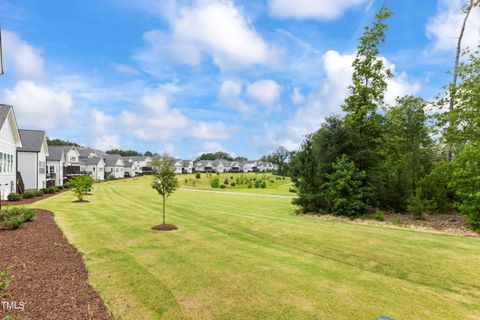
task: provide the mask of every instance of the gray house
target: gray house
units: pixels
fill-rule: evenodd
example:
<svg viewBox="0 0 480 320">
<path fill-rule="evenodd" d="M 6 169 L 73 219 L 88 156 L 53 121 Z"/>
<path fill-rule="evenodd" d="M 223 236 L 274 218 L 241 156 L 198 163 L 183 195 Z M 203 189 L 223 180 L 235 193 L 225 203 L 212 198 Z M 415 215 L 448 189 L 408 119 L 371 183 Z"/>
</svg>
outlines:
<svg viewBox="0 0 480 320">
<path fill-rule="evenodd" d="M 65 163 L 65 154 L 63 150 L 63 146 L 49 146 L 49 154 L 47 157 L 47 185 L 50 181 L 54 181 L 54 185 L 59 186 L 63 185 L 64 176 L 63 174 L 63 170 Z"/>
</svg>

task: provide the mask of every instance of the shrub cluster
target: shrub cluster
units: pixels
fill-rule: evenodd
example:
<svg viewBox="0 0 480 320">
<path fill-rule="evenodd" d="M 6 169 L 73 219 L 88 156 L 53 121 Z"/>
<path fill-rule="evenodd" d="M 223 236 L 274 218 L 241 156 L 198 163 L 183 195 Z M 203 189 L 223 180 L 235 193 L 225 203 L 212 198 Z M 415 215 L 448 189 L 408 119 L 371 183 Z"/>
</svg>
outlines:
<svg viewBox="0 0 480 320">
<path fill-rule="evenodd" d="M 18 201 L 22 200 L 22 195 L 17 193 L 10 193 L 7 198 L 8 198 L 9 201 Z"/>
<path fill-rule="evenodd" d="M 31 209 L 21 208 L 13 208 L 0 211 L 0 229 L 5 229 L 10 230 L 17 229 L 26 222 L 32 220 L 35 215 L 35 211 Z"/>
</svg>

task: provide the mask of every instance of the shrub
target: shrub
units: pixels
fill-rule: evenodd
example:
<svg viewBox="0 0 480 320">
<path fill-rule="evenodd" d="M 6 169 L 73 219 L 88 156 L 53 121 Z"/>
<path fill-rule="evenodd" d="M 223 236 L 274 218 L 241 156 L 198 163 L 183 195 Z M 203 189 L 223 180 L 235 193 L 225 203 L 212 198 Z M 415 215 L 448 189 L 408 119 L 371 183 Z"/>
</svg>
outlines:
<svg viewBox="0 0 480 320">
<path fill-rule="evenodd" d="M 212 178 L 210 183 L 212 188 L 219 188 L 220 186 L 219 178 L 217 177 L 213 177 L 215 178 Z"/>
<path fill-rule="evenodd" d="M 73 190 L 79 201 L 83 201 L 84 196 L 86 195 L 88 191 L 92 188 L 93 184 L 93 178 L 89 176 L 78 176 L 71 180 L 71 185 L 74 189 Z"/>
<path fill-rule="evenodd" d="M 254 187 L 253 186 L 250 182 L 248 185 L 249 190 L 250 189 Z"/>
<path fill-rule="evenodd" d="M 10 193 L 7 198 L 8 198 L 9 201 L 20 201 L 22 199 L 22 195 L 21 195 L 17 193 Z"/>
<path fill-rule="evenodd" d="M 69 189 L 71 186 L 70 182 L 65 182 L 63 186 L 65 189 Z"/>
<path fill-rule="evenodd" d="M 12 230 L 17 229 L 26 222 L 32 220 L 35 215 L 35 211 L 31 209 L 21 208 L 10 208 L 12 209 L 0 210 L 0 228 Z"/>
<path fill-rule="evenodd" d="M 364 214 L 370 209 L 369 202 L 372 197 L 372 190 L 365 184 L 366 176 L 366 172 L 358 169 L 353 161 L 352 161 L 345 155 L 341 155 L 333 165 L 333 172 L 327 175 L 327 182 L 322 185 L 324 200 L 330 213 L 337 215 L 345 215 L 351 217 L 356 217 Z"/>
<path fill-rule="evenodd" d="M 108 174 L 105 179 L 107 181 L 111 181 L 116 180 L 118 179 L 113 176 L 114 175 Z"/>
<path fill-rule="evenodd" d="M 254 186 L 256 187 L 254 188 L 260 188 L 260 184 L 261 186 L 260 180 L 255 180 Z"/>
<path fill-rule="evenodd" d="M 293 187 L 290 187 L 289 190 L 289 192 L 293 193 L 297 193 L 297 189 Z"/>
<path fill-rule="evenodd" d="M 22 195 L 23 199 L 30 199 L 36 196 L 37 192 L 35 191 L 30 191 L 26 192 Z"/>
<path fill-rule="evenodd" d="M 226 187 L 227 186 L 223 184 L 221 185 L 220 186 L 221 189 L 225 189 Z"/>
<path fill-rule="evenodd" d="M 56 192 L 60 192 L 63 188 L 60 187 L 60 186 L 56 186 L 54 187 Z"/>
<path fill-rule="evenodd" d="M 44 188 L 43 188 L 39 190 L 43 193 L 41 194 L 47 194 L 48 193 L 48 189 Z"/>
<path fill-rule="evenodd" d="M 10 282 L 10 277 L 9 270 L 7 269 L 3 269 L 1 270 L 0 271 L 0 297 L 2 297 L 3 296 L 5 291 L 8 287 Z"/>
<path fill-rule="evenodd" d="M 50 186 L 52 187 L 47 188 L 47 193 L 51 194 L 55 194 L 57 191 L 55 187 L 54 186 Z"/>
<path fill-rule="evenodd" d="M 377 208 L 375 211 L 374 215 L 374 219 L 378 221 L 384 221 L 385 219 L 384 212 L 381 210 Z"/>
<path fill-rule="evenodd" d="M 43 196 L 44 195 L 43 191 L 39 190 L 37 191 L 35 191 L 35 196 Z"/>
<path fill-rule="evenodd" d="M 184 181 L 185 185 L 188 185 L 188 181 L 189 182 L 187 177 L 186 179 L 185 177 Z"/>
<path fill-rule="evenodd" d="M 263 189 L 267 187 L 266 182 L 267 181 L 263 181 L 261 184 L 261 188 L 263 188 Z"/>
<path fill-rule="evenodd" d="M 224 181 L 224 184 L 227 185 L 229 184 L 229 181 L 227 177 Z"/>
<path fill-rule="evenodd" d="M 63 190 L 64 188 L 64 186 L 56 186 L 58 190 Z"/>
<path fill-rule="evenodd" d="M 235 182 L 232 181 L 230 184 L 230 186 L 234 187 L 236 185 Z"/>
<path fill-rule="evenodd" d="M 422 198 L 419 192 L 416 193 L 416 194 L 410 197 L 407 201 L 407 210 L 411 213 L 412 213 L 415 219 L 423 219 L 423 215 L 426 213 L 431 212 L 434 205 L 428 200 L 422 199 Z"/>
<path fill-rule="evenodd" d="M 199 173 L 198 172 L 195 176 L 196 179 L 200 179 L 201 178 L 201 174 Z"/>
</svg>

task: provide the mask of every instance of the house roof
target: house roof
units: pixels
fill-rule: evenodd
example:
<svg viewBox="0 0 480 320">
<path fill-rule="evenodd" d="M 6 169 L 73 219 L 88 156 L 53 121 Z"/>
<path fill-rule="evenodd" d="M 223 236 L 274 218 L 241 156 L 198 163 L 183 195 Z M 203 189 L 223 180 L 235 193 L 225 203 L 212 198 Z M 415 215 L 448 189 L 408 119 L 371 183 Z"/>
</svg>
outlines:
<svg viewBox="0 0 480 320">
<path fill-rule="evenodd" d="M 101 157 L 95 157 L 89 158 L 85 157 L 81 157 L 79 161 L 87 165 L 98 165 L 102 159 Z"/>
<path fill-rule="evenodd" d="M 2 127 L 4 123 L 8 116 L 9 111 L 12 109 L 12 106 L 2 104 L 1 106 L 0 104 L 0 127 Z"/>
<path fill-rule="evenodd" d="M 187 167 L 191 165 L 190 164 L 194 161 L 190 160 L 182 160 L 182 164 L 185 168 L 186 165 Z"/>
<path fill-rule="evenodd" d="M 123 161 L 122 157 L 118 155 L 108 155 L 104 157 L 105 164 L 108 166 L 116 166 L 117 161 L 120 159 Z"/>
<path fill-rule="evenodd" d="M 129 160 L 136 161 L 144 161 L 149 157 L 147 156 L 124 156 L 123 159 L 127 161 Z"/>
<path fill-rule="evenodd" d="M 22 147 L 18 149 L 20 150 L 18 151 L 29 152 L 40 152 L 43 144 L 45 140 L 45 131 L 41 130 L 29 130 L 19 129 L 20 139 L 21 137 Z"/>
<path fill-rule="evenodd" d="M 81 158 L 87 158 L 92 152 L 95 153 L 93 149 L 82 147 L 76 147 L 77 151 L 78 151 Z"/>
<path fill-rule="evenodd" d="M 47 160 L 52 161 L 60 161 L 62 158 L 62 154 L 64 154 L 63 146 L 50 146 L 48 147 L 49 151 L 49 156 L 47 156 Z"/>
</svg>

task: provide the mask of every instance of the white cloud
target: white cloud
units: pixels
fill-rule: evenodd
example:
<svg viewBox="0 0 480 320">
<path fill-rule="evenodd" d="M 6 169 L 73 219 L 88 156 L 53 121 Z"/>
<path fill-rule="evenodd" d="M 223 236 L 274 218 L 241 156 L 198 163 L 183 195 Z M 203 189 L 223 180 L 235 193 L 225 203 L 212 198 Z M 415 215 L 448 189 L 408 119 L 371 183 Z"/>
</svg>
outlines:
<svg viewBox="0 0 480 320">
<path fill-rule="evenodd" d="M 26 80 L 41 77 L 44 72 L 44 61 L 41 55 L 41 51 L 28 43 L 22 39 L 15 33 L 7 30 L 2 30 L 4 54 L 4 61 L 3 61 L 5 72 L 9 74 L 11 69 L 16 77 Z"/>
<path fill-rule="evenodd" d="M 169 14 L 169 22 L 171 34 L 166 34 L 158 30 L 149 31 L 144 34 L 144 39 L 150 48 L 136 56 L 142 61 L 148 63 L 154 63 L 165 56 L 165 52 L 169 53 L 173 58 L 181 62 L 192 65 L 199 65 L 206 55 L 211 57 L 216 65 L 222 68 L 234 68 L 269 62 L 270 48 L 249 22 L 238 7 L 234 5 L 232 1 L 206 0 L 191 6 L 175 6 L 174 12 Z"/>
<path fill-rule="evenodd" d="M 52 129 L 60 125 L 70 111 L 73 105 L 72 97 L 67 91 L 47 86 L 37 84 L 31 81 L 22 81 L 17 83 L 13 89 L 5 89 L 3 96 L 5 102 L 14 106 L 19 123 L 22 128 L 29 128 Z"/>
<path fill-rule="evenodd" d="M 127 75 L 131 76 L 135 76 L 140 74 L 140 72 L 136 69 L 130 66 L 122 64 L 119 64 L 115 66 L 115 71 L 118 73 Z"/>
<path fill-rule="evenodd" d="M 292 94 L 291 99 L 294 104 L 299 105 L 297 104 L 302 104 L 305 100 L 305 98 L 301 91 L 301 89 L 297 87 L 294 87 L 292 91 Z"/>
<path fill-rule="evenodd" d="M 284 127 L 277 130 L 269 130 L 267 137 L 273 145 L 282 145 L 292 150 L 298 148 L 304 136 L 309 133 L 317 130 L 326 117 L 335 114 L 343 113 L 341 107 L 345 99 L 349 93 L 348 87 L 351 83 L 351 77 L 353 72 L 352 63 L 356 54 L 342 54 L 336 51 L 327 51 L 323 56 L 323 67 L 326 77 L 322 85 L 319 90 L 309 95 L 304 105 L 300 107 Z M 397 96 L 402 96 L 408 94 L 414 94 L 420 90 L 420 84 L 416 82 L 411 81 L 406 73 L 399 73 L 393 78 L 388 80 L 388 90 L 385 96 L 385 102 L 390 104 L 394 103 Z M 386 66 L 390 68 L 395 75 L 395 65 L 384 59 Z"/>
<path fill-rule="evenodd" d="M 228 139 L 232 131 L 226 125 L 221 122 L 209 122 L 192 120 L 183 115 L 180 109 L 170 107 L 166 98 L 161 92 L 151 92 L 144 95 L 140 101 L 141 109 L 134 111 L 122 111 L 119 118 L 120 122 L 124 129 L 138 139 L 147 142 L 164 142 L 172 139 L 181 138 L 195 138 L 204 140 L 215 139 Z"/>
<path fill-rule="evenodd" d="M 367 2 L 367 0 L 334 0 L 336 1 L 328 0 L 298 0 L 294 1 L 290 0 L 269 0 L 269 6 L 270 12 L 274 17 L 285 18 L 308 19 L 313 19 L 330 20 L 335 19 L 341 16 L 343 12 L 351 8 L 358 6 Z"/>
<path fill-rule="evenodd" d="M 203 145 L 202 151 L 198 154 L 204 153 L 215 152 L 224 150 L 223 146 L 219 143 L 214 141 L 208 141 L 210 142 L 205 142 Z"/>
<path fill-rule="evenodd" d="M 221 83 L 218 94 L 219 103 L 224 106 L 231 108 L 243 114 L 248 115 L 254 113 L 255 107 L 248 104 L 243 100 L 241 96 L 243 92 L 243 88 L 241 83 L 237 81 L 233 80 L 226 80 Z"/>
<path fill-rule="evenodd" d="M 427 35 L 433 42 L 433 49 L 440 51 L 447 51 L 455 49 L 457 41 L 464 18 L 462 7 L 467 1 L 461 0 L 439 0 L 437 14 L 428 22 L 426 29 Z M 463 40 L 463 47 L 469 47 L 474 50 L 480 45 L 480 8 L 474 8 L 471 13 L 468 21 L 466 27 Z"/>
<path fill-rule="evenodd" d="M 120 148 L 121 144 L 120 143 L 120 139 L 119 135 L 113 134 L 105 134 L 98 136 L 94 139 L 93 146 L 95 148 L 101 150 L 107 150 L 116 149 Z"/>
<path fill-rule="evenodd" d="M 250 84 L 247 88 L 247 93 L 249 97 L 265 105 L 271 105 L 275 103 L 279 99 L 282 89 L 282 88 L 276 81 L 272 80 L 261 80 Z"/>
</svg>

